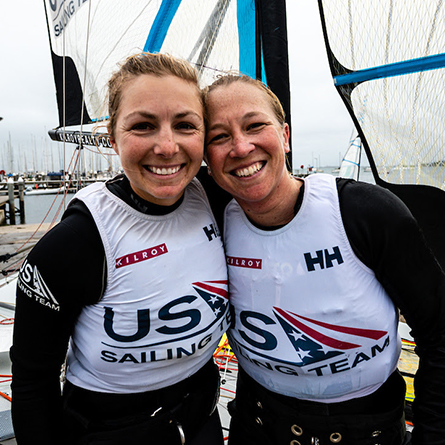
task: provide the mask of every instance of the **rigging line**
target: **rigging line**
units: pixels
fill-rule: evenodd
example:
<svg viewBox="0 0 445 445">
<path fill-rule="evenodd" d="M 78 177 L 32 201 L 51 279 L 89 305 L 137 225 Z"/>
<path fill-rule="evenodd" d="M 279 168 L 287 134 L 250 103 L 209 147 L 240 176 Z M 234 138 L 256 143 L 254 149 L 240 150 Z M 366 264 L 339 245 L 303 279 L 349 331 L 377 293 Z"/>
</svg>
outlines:
<svg viewBox="0 0 445 445">
<path fill-rule="evenodd" d="M 396 130 L 395 130 L 393 122 L 389 108 L 388 89 L 388 85 L 387 78 L 383 78 L 383 101 L 385 113 L 386 120 L 388 124 L 390 132 L 394 140 L 395 146 L 395 152 L 399 164 L 402 165 L 403 161 L 402 146 Z M 390 54 L 390 50 L 391 40 L 393 28 L 393 16 L 394 4 L 393 0 L 389 1 L 389 7 L 387 21 L 387 27 L 385 47 L 385 56 L 384 60 L 386 65 L 388 65 Z M 403 169 L 400 169 L 400 182 L 403 183 L 404 182 L 403 175 Z"/>
<path fill-rule="evenodd" d="M 199 66 L 201 72 L 208 60 L 209 55 L 212 50 L 220 29 L 230 2 L 230 0 L 218 0 L 205 26 L 197 40 L 194 47 L 190 53 L 187 60 L 191 61 L 202 44 L 202 49 L 197 59 L 196 66 Z M 205 43 L 203 44 L 204 39 Z"/>
<path fill-rule="evenodd" d="M 263 24 L 261 4 L 258 0 L 255 0 L 255 62 L 256 60 L 255 69 L 255 75 L 256 79 L 261 80 L 262 78 L 262 54 L 263 40 L 262 42 L 263 36 Z"/>
<path fill-rule="evenodd" d="M 217 5 L 216 5 L 211 17 L 208 21 L 213 20 L 213 29 L 209 29 L 205 38 L 205 41 L 198 57 L 197 64 L 201 67 L 199 72 L 202 72 L 202 67 L 204 67 L 208 60 L 220 31 L 223 22 L 230 2 L 230 0 L 219 0 Z M 214 13 L 217 16 L 215 21 Z"/>
<path fill-rule="evenodd" d="M 416 177 L 416 184 L 418 184 L 420 180 L 421 174 L 421 155 L 420 151 L 418 147 L 417 130 L 416 119 L 416 111 L 418 107 L 418 103 L 420 95 L 420 90 L 423 79 L 423 72 L 420 72 L 417 79 L 414 98 L 414 102 L 412 107 L 412 111 L 411 132 L 415 150 L 417 164 Z M 439 13 L 442 6 L 443 1 L 439 0 L 437 3 L 435 12 L 431 26 L 430 32 L 428 36 L 427 44 L 425 50 L 425 55 L 428 55 L 430 51 L 431 42 L 436 31 L 436 27 Z"/>
<path fill-rule="evenodd" d="M 106 57 L 103 58 L 103 61 L 98 70 L 96 74 L 95 80 L 98 78 L 104 66 L 106 61 L 108 60 L 110 56 L 118 46 L 128 32 L 132 28 L 134 24 L 142 15 L 145 10 L 151 3 L 151 1 L 148 1 L 141 11 L 137 14 L 135 18 L 129 25 L 125 30 L 112 48 L 111 48 Z M 93 119 L 93 121 L 103 120 L 107 120 L 109 116 L 104 116 L 106 117 L 98 117 L 97 119 Z"/>
<path fill-rule="evenodd" d="M 62 42 L 63 42 L 62 59 L 63 68 L 62 69 L 62 127 L 63 143 L 62 147 L 63 151 L 63 163 L 64 171 L 66 172 L 66 139 L 66 29 L 63 29 Z"/>
<path fill-rule="evenodd" d="M 355 58 L 354 40 L 353 27 L 352 12 L 351 5 L 351 1 L 349 0 L 348 3 L 348 15 L 349 25 L 350 43 L 351 61 L 353 70 L 355 70 L 356 63 Z"/>
<path fill-rule="evenodd" d="M 361 70 L 346 74 L 335 76 L 333 77 L 335 86 L 340 86 L 372 80 L 409 74 L 431 70 L 440 69 L 445 67 L 445 53 L 432 55 L 389 64 Z"/>
<path fill-rule="evenodd" d="M 91 25 L 90 21 L 91 13 L 91 1 L 89 1 L 88 8 L 87 29 L 87 33 L 85 47 L 84 71 L 84 76 L 82 92 L 81 118 L 80 127 L 80 134 L 82 134 L 83 130 L 84 113 L 85 103 L 86 78 L 88 62 L 88 55 L 89 41 Z"/>
</svg>

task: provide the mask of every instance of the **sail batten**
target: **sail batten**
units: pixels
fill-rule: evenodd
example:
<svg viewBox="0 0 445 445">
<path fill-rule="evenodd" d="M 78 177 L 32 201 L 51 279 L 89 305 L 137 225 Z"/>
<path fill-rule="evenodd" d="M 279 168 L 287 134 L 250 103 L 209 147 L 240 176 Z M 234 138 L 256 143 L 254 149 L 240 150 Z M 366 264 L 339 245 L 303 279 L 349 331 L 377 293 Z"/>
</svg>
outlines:
<svg viewBox="0 0 445 445">
<path fill-rule="evenodd" d="M 143 51 L 152 53 L 159 52 L 161 48 L 169 28 L 174 17 L 181 3 L 181 0 L 163 0 L 155 19 L 143 49 Z"/>
<path fill-rule="evenodd" d="M 361 70 L 346 74 L 334 76 L 334 84 L 338 86 L 356 83 L 388 77 L 392 77 L 407 74 L 443 68 L 445 67 L 445 53 L 439 54 L 391 64 L 379 66 L 367 69 Z"/>
</svg>

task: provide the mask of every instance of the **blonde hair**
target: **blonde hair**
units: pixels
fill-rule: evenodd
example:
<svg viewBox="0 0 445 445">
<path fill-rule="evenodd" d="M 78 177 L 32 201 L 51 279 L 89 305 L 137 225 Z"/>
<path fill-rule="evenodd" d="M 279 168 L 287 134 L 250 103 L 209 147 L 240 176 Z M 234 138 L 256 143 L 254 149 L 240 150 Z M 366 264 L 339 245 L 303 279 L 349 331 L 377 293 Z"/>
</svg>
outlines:
<svg viewBox="0 0 445 445">
<path fill-rule="evenodd" d="M 196 86 L 197 94 L 201 103 L 204 107 L 203 97 L 199 87 L 198 74 L 194 67 L 184 60 L 179 59 L 167 54 L 155 54 L 144 52 L 129 57 L 121 64 L 119 70 L 112 75 L 108 82 L 108 126 L 110 137 L 114 138 L 117 116 L 122 98 L 122 94 L 123 86 L 129 81 L 141 75 L 147 74 L 160 77 L 170 75 L 180 78 Z"/>
<path fill-rule="evenodd" d="M 209 86 L 208 86 L 203 90 L 204 100 L 204 105 L 207 104 L 210 93 L 218 87 L 226 87 L 236 82 L 242 82 L 253 86 L 264 92 L 278 122 L 283 127 L 285 123 L 285 113 L 280 101 L 270 88 L 262 82 L 240 73 L 241 74 L 228 74 L 220 77 Z"/>
</svg>

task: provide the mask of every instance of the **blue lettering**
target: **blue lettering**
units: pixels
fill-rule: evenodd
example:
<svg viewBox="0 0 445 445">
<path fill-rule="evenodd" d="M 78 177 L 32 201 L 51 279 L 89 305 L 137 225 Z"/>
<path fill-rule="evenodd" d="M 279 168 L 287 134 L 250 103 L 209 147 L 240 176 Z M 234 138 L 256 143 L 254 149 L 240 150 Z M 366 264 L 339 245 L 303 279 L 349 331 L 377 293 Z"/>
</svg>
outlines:
<svg viewBox="0 0 445 445">
<path fill-rule="evenodd" d="M 320 265 L 321 269 L 324 269 L 323 250 L 318 250 L 320 251 L 316 251 L 316 258 L 312 258 L 312 257 L 310 253 L 305 253 L 304 255 L 308 271 L 314 271 L 315 269 L 315 265 L 318 264 Z"/>
<path fill-rule="evenodd" d="M 148 309 L 142 309 L 137 311 L 137 318 L 138 328 L 136 333 L 128 336 L 118 334 L 114 331 L 113 326 L 114 313 L 112 309 L 108 307 L 105 307 L 104 322 L 104 326 L 105 330 L 109 337 L 117 341 L 122 342 L 131 342 L 139 340 L 144 337 L 149 333 L 150 327 L 150 316 L 149 318 L 150 310 Z"/>
<path fill-rule="evenodd" d="M 371 350 L 372 357 L 376 357 L 376 352 L 382 353 L 385 348 L 385 347 L 389 346 L 389 335 L 385 340 L 383 345 L 380 348 L 378 344 L 372 347 Z"/>
<path fill-rule="evenodd" d="M 264 342 L 261 343 L 254 340 L 249 337 L 244 330 L 239 330 L 240 335 L 246 342 L 255 347 L 259 349 L 266 350 L 272 350 L 276 348 L 277 344 L 277 340 L 274 335 L 269 332 L 262 329 L 250 323 L 249 319 L 253 318 L 254 319 L 259 320 L 263 322 L 267 325 L 276 324 L 274 320 L 267 316 L 263 314 L 258 313 L 251 311 L 243 311 L 240 315 L 241 324 L 248 329 L 263 338 L 264 338 Z"/>
<path fill-rule="evenodd" d="M 333 267 L 333 262 L 334 260 L 338 262 L 338 264 L 342 264 L 344 261 L 341 254 L 338 245 L 333 248 L 333 253 L 329 253 L 328 249 L 320 250 L 316 251 L 316 256 L 312 257 L 311 253 L 305 253 L 304 256 L 306 263 L 308 271 L 314 271 L 317 264 L 319 265 L 321 269 Z"/>
<path fill-rule="evenodd" d="M 201 314 L 199 310 L 195 309 L 190 309 L 182 312 L 176 313 L 171 313 L 170 311 L 173 307 L 178 305 L 184 303 L 190 304 L 197 299 L 197 297 L 189 295 L 180 298 L 164 306 L 159 312 L 159 319 L 164 321 L 177 320 L 188 317 L 191 320 L 186 324 L 179 327 L 171 328 L 167 326 L 160 327 L 156 331 L 166 335 L 182 333 L 191 330 L 199 324 L 201 320 Z"/>
<path fill-rule="evenodd" d="M 326 267 L 328 268 L 333 267 L 333 261 L 335 260 L 339 263 L 337 264 L 342 264 L 344 261 L 341 254 L 338 246 L 334 246 L 336 247 L 333 247 L 333 253 L 329 254 L 327 249 L 324 250 L 326 263 Z"/>
<path fill-rule="evenodd" d="M 101 351 L 101 355 L 102 355 L 101 359 L 107 362 L 113 363 L 117 362 L 116 354 L 110 351 Z"/>
</svg>

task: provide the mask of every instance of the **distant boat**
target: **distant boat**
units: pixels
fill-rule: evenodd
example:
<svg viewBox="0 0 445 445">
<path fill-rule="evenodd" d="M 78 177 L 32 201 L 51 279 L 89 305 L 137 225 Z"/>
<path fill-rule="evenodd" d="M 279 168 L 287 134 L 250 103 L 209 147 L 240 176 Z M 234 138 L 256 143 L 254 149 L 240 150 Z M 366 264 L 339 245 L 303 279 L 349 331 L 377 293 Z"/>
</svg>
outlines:
<svg viewBox="0 0 445 445">
<path fill-rule="evenodd" d="M 358 180 L 359 178 L 361 155 L 361 150 L 362 144 L 359 136 L 357 136 L 353 139 L 351 139 L 349 146 L 345 154 L 341 163 L 338 176 L 343 178 L 350 179 Z"/>
<path fill-rule="evenodd" d="M 30 187 L 26 189 L 25 190 L 25 195 L 49 195 L 54 194 L 52 195 L 59 194 L 64 194 L 66 189 L 65 185 L 64 187 L 50 188 L 44 188 L 34 189 Z"/>
</svg>

